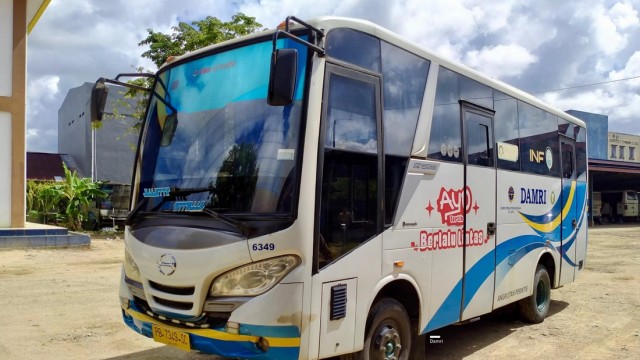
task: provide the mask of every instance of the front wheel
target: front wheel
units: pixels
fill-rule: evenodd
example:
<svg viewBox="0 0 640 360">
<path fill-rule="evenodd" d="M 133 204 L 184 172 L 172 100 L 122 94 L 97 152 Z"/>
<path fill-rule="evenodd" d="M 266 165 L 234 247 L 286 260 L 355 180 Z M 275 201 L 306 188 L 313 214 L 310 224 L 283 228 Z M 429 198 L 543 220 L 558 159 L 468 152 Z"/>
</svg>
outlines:
<svg viewBox="0 0 640 360">
<path fill-rule="evenodd" d="M 384 298 L 376 303 L 370 312 L 367 324 L 367 330 L 363 350 L 357 354 L 351 356 L 351 358 L 371 360 L 408 360 L 412 345 L 412 338 L 411 323 L 406 311 L 402 305 L 394 299 Z"/>
<path fill-rule="evenodd" d="M 534 278 L 534 287 L 532 295 L 519 301 L 519 306 L 521 315 L 524 321 L 531 323 L 539 323 L 543 322 L 549 311 L 551 287 L 550 277 L 546 268 L 542 265 L 537 265 L 536 272 Z"/>
</svg>

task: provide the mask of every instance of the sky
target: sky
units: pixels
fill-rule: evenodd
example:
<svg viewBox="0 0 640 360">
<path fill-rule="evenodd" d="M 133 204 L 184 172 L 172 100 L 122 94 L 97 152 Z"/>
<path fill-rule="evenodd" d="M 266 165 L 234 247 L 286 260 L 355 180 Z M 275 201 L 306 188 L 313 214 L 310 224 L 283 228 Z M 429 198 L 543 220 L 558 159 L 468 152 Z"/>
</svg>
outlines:
<svg viewBox="0 0 640 360">
<path fill-rule="evenodd" d="M 57 114 L 69 89 L 94 81 L 101 77 L 115 77 L 118 73 L 129 72 L 140 66 L 156 70 L 151 62 L 140 55 L 147 49 L 137 44 L 147 36 L 147 29 L 168 33 L 179 21 L 190 22 L 213 16 L 225 21 L 238 12 L 255 17 L 265 28 L 275 28 L 288 14 L 304 19 L 322 15 L 356 17 L 374 22 L 431 50 L 533 94 L 561 110 L 571 109 L 608 115 L 609 131 L 640 134 L 640 29 L 640 0 L 589 0 L 571 1 L 549 0 L 236 0 L 227 1 L 217 0 L 53 0 L 28 38 L 27 91 L 27 149 L 36 152 L 57 152 Z"/>
</svg>

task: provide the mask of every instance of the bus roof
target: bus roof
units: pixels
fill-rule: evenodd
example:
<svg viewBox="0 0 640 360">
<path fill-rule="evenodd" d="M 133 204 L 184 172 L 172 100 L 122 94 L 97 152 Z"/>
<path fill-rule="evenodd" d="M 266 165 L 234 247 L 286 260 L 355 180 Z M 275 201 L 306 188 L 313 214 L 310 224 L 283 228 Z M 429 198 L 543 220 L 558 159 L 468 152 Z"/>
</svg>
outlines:
<svg viewBox="0 0 640 360">
<path fill-rule="evenodd" d="M 430 50 L 387 29 L 366 20 L 351 18 L 331 16 L 323 16 L 310 19 L 308 23 L 327 32 L 335 28 L 349 28 L 369 34 L 379 38 L 446 68 L 450 69 L 479 82 L 486 84 L 497 90 L 558 116 L 581 127 L 587 127 L 583 121 L 565 112 L 551 106 L 530 94 L 464 65 L 441 56 Z M 276 29 L 272 29 L 208 46 L 177 57 L 161 66 L 160 70 L 174 63 L 183 61 L 200 55 L 216 49 L 225 47 L 248 40 L 273 35 Z M 296 24 L 290 27 L 296 29 L 302 27 Z"/>
</svg>

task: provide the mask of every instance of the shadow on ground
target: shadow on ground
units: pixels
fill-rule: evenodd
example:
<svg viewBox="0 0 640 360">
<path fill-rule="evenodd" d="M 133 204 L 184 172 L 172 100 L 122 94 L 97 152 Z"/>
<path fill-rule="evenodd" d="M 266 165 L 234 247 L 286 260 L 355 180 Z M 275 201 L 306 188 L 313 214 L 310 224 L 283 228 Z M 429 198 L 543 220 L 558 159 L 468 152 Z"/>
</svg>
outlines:
<svg viewBox="0 0 640 360">
<path fill-rule="evenodd" d="M 482 317 L 480 320 L 465 324 L 448 326 L 428 333 L 426 337 L 426 359 L 463 359 L 488 346 L 509 336 L 518 328 L 531 325 L 519 320 L 516 305 L 511 304 Z M 143 360 L 147 359 L 162 360 L 170 360 L 174 359 L 183 360 L 224 360 L 220 357 L 193 352 L 189 353 L 167 346 L 110 358 L 107 360 Z M 569 304 L 563 301 L 551 300 L 548 317 L 552 317 L 567 308 Z M 439 335 L 443 343 L 430 343 L 429 335 Z M 330 360 L 337 360 L 337 357 Z"/>
<path fill-rule="evenodd" d="M 458 325 L 453 325 L 428 333 L 426 340 L 426 354 L 427 359 L 463 359 L 482 349 L 507 337 L 513 333 L 518 328 L 532 325 L 520 321 L 515 304 L 511 304 L 482 317 L 479 321 Z M 563 301 L 551 300 L 548 317 L 551 317 L 567 308 L 569 304 Z M 439 335 L 443 343 L 430 343 L 429 335 Z"/>
</svg>

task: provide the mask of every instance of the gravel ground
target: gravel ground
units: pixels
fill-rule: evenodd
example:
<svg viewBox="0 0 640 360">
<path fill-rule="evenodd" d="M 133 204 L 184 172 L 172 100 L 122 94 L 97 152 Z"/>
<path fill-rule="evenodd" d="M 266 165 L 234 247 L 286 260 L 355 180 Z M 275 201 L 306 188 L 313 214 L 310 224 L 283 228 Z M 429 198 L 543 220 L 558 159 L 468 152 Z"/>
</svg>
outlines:
<svg viewBox="0 0 640 360">
<path fill-rule="evenodd" d="M 217 359 L 217 357 L 185 352 L 156 343 L 129 330 L 121 320 L 117 292 L 123 253 L 123 240 L 118 238 L 94 238 L 90 248 L 4 250 L 0 252 L 0 359 Z M 441 336 L 443 343 L 427 345 L 427 358 L 435 359 L 640 359 L 640 226 L 597 226 L 589 230 L 589 246 L 586 266 L 575 282 L 552 292 L 550 315 L 542 324 L 532 325 L 521 323 L 509 308 L 500 310 L 473 323 L 441 329 L 433 333 Z"/>
</svg>

